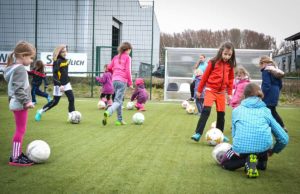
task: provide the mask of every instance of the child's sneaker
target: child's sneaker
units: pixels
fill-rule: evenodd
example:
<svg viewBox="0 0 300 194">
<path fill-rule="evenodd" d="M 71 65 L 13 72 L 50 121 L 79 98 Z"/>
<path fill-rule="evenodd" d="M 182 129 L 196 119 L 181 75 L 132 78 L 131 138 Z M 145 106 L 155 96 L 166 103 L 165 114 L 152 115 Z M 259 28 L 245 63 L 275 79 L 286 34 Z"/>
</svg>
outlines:
<svg viewBox="0 0 300 194">
<path fill-rule="evenodd" d="M 42 112 L 41 114 L 42 108 L 40 111 L 39 109 L 36 113 L 35 117 L 35 121 L 40 121 L 42 116 Z"/>
<path fill-rule="evenodd" d="M 109 116 L 109 112 L 107 111 L 104 112 L 104 117 L 102 121 L 102 123 L 104 126 L 108 123 L 107 122 Z"/>
<path fill-rule="evenodd" d="M 257 156 L 254 154 L 250 154 L 247 158 L 245 165 L 245 169 L 247 173 L 248 178 L 255 178 L 259 176 L 259 174 L 257 168 L 257 161 L 258 163 Z"/>
<path fill-rule="evenodd" d="M 122 120 L 122 121 L 117 120 L 115 123 L 116 126 L 126 125 L 127 123 L 126 122 Z"/>
<path fill-rule="evenodd" d="M 145 111 L 147 110 L 143 107 L 138 110 L 139 111 Z"/>
<path fill-rule="evenodd" d="M 191 138 L 193 140 L 198 142 L 200 139 L 201 135 L 199 133 L 195 133 Z"/>
<path fill-rule="evenodd" d="M 223 142 L 229 142 L 229 138 L 224 135 Z"/>
<path fill-rule="evenodd" d="M 28 157 L 22 153 L 18 158 L 14 159 L 11 156 L 9 160 L 9 165 L 14 166 L 30 166 L 34 164 L 29 158 L 28 160 Z"/>
</svg>

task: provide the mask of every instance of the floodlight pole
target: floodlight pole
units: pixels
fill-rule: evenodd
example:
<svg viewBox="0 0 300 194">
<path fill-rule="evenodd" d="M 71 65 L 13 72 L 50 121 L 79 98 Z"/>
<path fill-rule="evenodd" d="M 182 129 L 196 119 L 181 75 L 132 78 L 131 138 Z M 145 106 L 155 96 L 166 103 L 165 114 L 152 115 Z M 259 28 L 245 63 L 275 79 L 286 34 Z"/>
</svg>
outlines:
<svg viewBox="0 0 300 194">
<path fill-rule="evenodd" d="M 38 27 L 37 29 L 38 21 L 38 0 L 36 0 L 35 7 L 35 42 L 36 54 L 38 51 L 38 44 L 37 39 Z M 37 59 L 37 54 L 36 57 Z"/>
<path fill-rule="evenodd" d="M 152 2 L 152 35 L 151 50 L 151 59 L 150 74 L 150 101 L 152 98 L 152 75 L 153 59 L 153 50 L 154 44 L 153 46 L 154 38 L 154 0 Z"/>
<path fill-rule="evenodd" d="M 92 73 L 91 80 L 92 78 L 91 83 L 91 96 L 93 99 L 93 93 L 94 77 L 94 63 L 95 65 L 94 60 L 94 48 L 95 32 L 95 0 L 93 0 L 93 20 L 92 35 Z"/>
</svg>

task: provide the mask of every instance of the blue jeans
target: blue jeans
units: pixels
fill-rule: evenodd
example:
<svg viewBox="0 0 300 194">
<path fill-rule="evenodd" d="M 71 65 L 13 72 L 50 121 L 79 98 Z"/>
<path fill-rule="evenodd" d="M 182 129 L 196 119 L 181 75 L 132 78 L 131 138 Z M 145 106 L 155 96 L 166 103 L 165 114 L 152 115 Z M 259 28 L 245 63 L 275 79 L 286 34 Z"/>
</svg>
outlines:
<svg viewBox="0 0 300 194">
<path fill-rule="evenodd" d="M 117 110 L 117 119 L 120 121 L 122 121 L 122 110 L 123 100 L 125 93 L 126 87 L 126 83 L 124 82 L 118 81 L 114 81 L 113 83 L 115 94 L 114 101 L 112 105 L 106 110 L 108 111 L 110 116 Z"/>
<path fill-rule="evenodd" d="M 196 98 L 196 104 L 198 111 L 198 113 L 202 114 L 201 113 L 203 109 L 203 106 L 204 98 L 202 98 L 198 99 L 200 98 Z"/>
<path fill-rule="evenodd" d="M 43 92 L 38 88 L 40 87 L 36 85 L 32 85 L 31 96 L 32 94 L 32 102 L 36 102 L 36 95 L 41 96 L 47 98 L 48 98 L 49 94 L 45 92 Z"/>
</svg>

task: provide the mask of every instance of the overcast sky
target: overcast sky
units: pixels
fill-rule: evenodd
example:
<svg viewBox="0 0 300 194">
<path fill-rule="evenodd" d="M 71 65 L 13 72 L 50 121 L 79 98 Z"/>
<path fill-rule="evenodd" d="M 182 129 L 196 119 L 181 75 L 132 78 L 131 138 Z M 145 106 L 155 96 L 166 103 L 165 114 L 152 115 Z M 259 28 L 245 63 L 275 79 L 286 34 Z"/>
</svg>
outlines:
<svg viewBox="0 0 300 194">
<path fill-rule="evenodd" d="M 173 33 L 174 32 L 181 32 L 187 29 L 199 30 L 202 29 L 210 29 L 214 31 L 228 29 L 237 28 L 242 30 L 247 29 L 275 37 L 278 44 L 287 37 L 300 32 L 300 0 L 155 0 L 155 10 L 161 32 Z"/>
</svg>

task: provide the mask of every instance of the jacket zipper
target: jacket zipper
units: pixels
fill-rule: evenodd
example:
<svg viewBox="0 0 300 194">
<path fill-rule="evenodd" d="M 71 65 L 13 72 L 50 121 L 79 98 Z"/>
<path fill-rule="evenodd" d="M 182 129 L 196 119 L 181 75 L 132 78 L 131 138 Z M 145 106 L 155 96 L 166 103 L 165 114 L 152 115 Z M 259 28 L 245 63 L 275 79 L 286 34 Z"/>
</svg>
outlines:
<svg viewBox="0 0 300 194">
<path fill-rule="evenodd" d="M 222 83 L 219 89 L 219 93 L 220 92 L 224 81 L 224 64 L 222 64 L 223 68 L 223 72 Z"/>
</svg>

